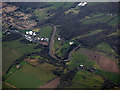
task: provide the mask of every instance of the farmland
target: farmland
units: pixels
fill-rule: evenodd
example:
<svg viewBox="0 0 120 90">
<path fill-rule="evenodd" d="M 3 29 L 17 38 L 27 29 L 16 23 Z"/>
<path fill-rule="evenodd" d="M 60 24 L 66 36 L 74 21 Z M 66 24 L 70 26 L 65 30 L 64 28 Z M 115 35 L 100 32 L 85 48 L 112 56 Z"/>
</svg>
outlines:
<svg viewBox="0 0 120 90">
<path fill-rule="evenodd" d="M 91 23 L 102 22 L 106 23 L 108 21 L 113 18 L 116 18 L 116 15 L 112 16 L 105 15 L 103 16 L 97 15 L 97 17 L 95 17 L 95 14 L 94 16 L 89 18 L 90 19 L 86 19 L 81 22 L 84 24 L 90 24 Z"/>
<path fill-rule="evenodd" d="M 115 54 L 113 55 L 117 55 L 115 51 L 106 43 L 104 42 L 102 42 L 96 46 L 97 48 L 105 52 Z"/>
<path fill-rule="evenodd" d="M 64 89 L 69 88 L 95 88 L 110 89 L 114 88 L 119 87 L 119 62 L 119 52 L 118 48 L 119 44 L 118 39 L 120 37 L 118 33 L 119 32 L 118 23 L 118 3 L 114 2 L 103 2 L 105 3 L 100 2 L 96 3 L 92 2 L 82 2 L 84 3 L 78 2 L 31 2 L 33 3 L 28 2 L 22 3 L 15 2 L 5 3 L 8 5 L 3 7 L 4 9 L 10 6 L 16 7 L 16 10 L 8 13 L 3 11 L 4 20 L 3 18 L 3 26 L 2 31 L 3 37 L 2 41 L 3 47 L 2 45 L 3 51 L 3 69 L 2 76 L 3 88 L 20 88 L 18 89 L 27 88 L 31 88 L 35 89 L 40 88 L 48 88 L 53 87 L 53 89 L 60 88 Z"/>
<path fill-rule="evenodd" d="M 3 43 L 3 65 L 4 63 L 3 72 L 4 74 L 10 66 L 12 64 L 13 64 L 14 61 L 16 61 L 16 59 L 20 57 L 24 54 L 35 52 L 39 52 L 41 50 L 39 49 L 35 50 L 34 47 L 37 45 L 33 44 L 26 44 L 22 43 L 18 40 L 14 40 L 16 41 L 4 42 Z"/>
<path fill-rule="evenodd" d="M 24 88 L 28 88 L 28 87 L 32 88 L 36 88 L 46 83 L 50 80 L 56 77 L 54 76 L 56 75 L 51 74 L 53 73 L 48 73 L 42 69 L 39 69 L 32 66 L 26 63 L 23 65 L 22 65 L 21 69 L 17 71 L 13 74 L 11 78 L 7 79 L 8 80 L 4 81 L 15 86 L 19 88 L 22 88 L 20 87 Z M 14 79 L 14 83 L 13 81 Z M 33 83 L 34 81 L 34 85 Z"/>
<path fill-rule="evenodd" d="M 72 88 L 96 88 L 101 87 L 104 82 L 104 80 L 102 79 L 103 78 L 97 75 L 94 75 L 86 71 L 78 71 L 72 81 L 72 86 L 69 87 Z"/>
<path fill-rule="evenodd" d="M 88 66 L 94 66 L 95 62 L 94 61 L 90 61 L 89 58 L 88 59 L 85 55 L 81 54 L 77 53 L 79 52 L 74 52 L 72 55 L 72 59 L 68 65 L 71 67 L 73 67 L 77 66 L 81 64 Z"/>
<path fill-rule="evenodd" d="M 51 32 L 52 34 L 52 29 L 54 29 L 50 26 L 46 26 L 42 28 L 40 28 L 39 32 L 39 36 L 43 37 L 50 38 Z"/>
</svg>

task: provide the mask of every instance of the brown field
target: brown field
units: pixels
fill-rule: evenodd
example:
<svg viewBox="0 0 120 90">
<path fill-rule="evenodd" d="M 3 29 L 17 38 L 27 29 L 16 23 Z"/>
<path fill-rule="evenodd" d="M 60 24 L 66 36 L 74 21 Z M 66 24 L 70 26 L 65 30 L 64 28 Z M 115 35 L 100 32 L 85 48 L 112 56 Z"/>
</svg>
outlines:
<svg viewBox="0 0 120 90">
<path fill-rule="evenodd" d="M 37 59 L 32 59 L 28 58 L 24 60 L 25 62 L 30 64 L 34 66 L 37 66 L 41 64 L 37 62 L 39 60 Z"/>
<path fill-rule="evenodd" d="M 3 8 L 2 7 L 2 12 L 4 12 L 8 13 L 16 10 L 17 9 L 19 8 L 15 6 L 7 6 Z"/>
<path fill-rule="evenodd" d="M 39 88 L 52 88 L 50 89 L 54 88 L 53 89 L 57 87 L 60 83 L 60 78 L 58 78 L 60 77 L 56 78 L 53 80 L 42 86 Z"/>
<path fill-rule="evenodd" d="M 97 64 L 104 70 L 111 72 L 118 72 L 116 73 L 120 72 L 118 69 L 118 67 L 116 63 L 114 63 L 116 62 L 106 57 L 95 52 L 91 51 L 87 49 L 84 49 L 84 48 L 77 51 L 81 54 L 87 55 L 90 60 L 98 61 L 97 62 Z"/>
</svg>

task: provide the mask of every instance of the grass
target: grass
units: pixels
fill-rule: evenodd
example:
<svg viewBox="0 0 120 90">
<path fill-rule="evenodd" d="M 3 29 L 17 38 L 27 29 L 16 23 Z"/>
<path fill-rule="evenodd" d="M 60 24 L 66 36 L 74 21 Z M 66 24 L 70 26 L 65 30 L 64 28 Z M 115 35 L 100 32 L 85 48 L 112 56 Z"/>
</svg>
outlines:
<svg viewBox="0 0 120 90">
<path fill-rule="evenodd" d="M 118 76 L 120 75 L 117 73 L 105 71 L 103 69 L 102 70 L 100 66 L 98 66 L 97 62 L 93 61 L 90 61 L 89 58 L 88 59 L 86 55 L 79 54 L 76 50 L 73 54 L 72 58 L 69 63 L 68 61 L 67 63 L 70 68 L 73 67 L 77 66 L 81 64 L 82 64 L 89 67 L 90 66 L 94 67 L 98 70 L 95 72 L 93 73 L 95 73 L 102 76 L 111 81 L 115 83 L 119 83 L 120 78 Z M 82 49 L 81 47 L 80 49 Z M 77 64 L 76 62 L 77 60 Z"/>
<path fill-rule="evenodd" d="M 17 87 L 18 88 L 37 88 L 46 83 L 52 79 L 56 77 L 56 76 L 51 73 L 49 73 L 45 71 L 42 69 L 37 68 L 30 65 L 26 63 L 25 64 L 21 66 L 23 67 L 19 70 L 14 74 L 13 74 L 11 78 L 5 81 L 6 82 Z"/>
<path fill-rule="evenodd" d="M 110 45 L 105 42 L 102 42 L 96 46 L 97 48 L 105 52 L 110 53 L 116 55 L 117 55 L 115 51 L 109 46 Z"/>
<path fill-rule="evenodd" d="M 3 82 L 2 83 L 2 88 L 13 88 L 7 85 Z"/>
<path fill-rule="evenodd" d="M 64 5 L 64 2 L 49 2 L 47 3 L 53 5 L 49 8 L 51 9 L 55 9 L 56 10 Z"/>
<path fill-rule="evenodd" d="M 63 8 L 67 8 L 71 7 L 74 3 L 75 2 L 67 2 L 64 6 Z"/>
<path fill-rule="evenodd" d="M 50 26 L 46 26 L 42 28 L 40 28 L 39 33 L 38 35 L 42 37 L 50 38 L 52 31 L 53 28 Z"/>
<path fill-rule="evenodd" d="M 7 42 L 3 42 L 3 46 L 8 47 L 15 50 L 17 52 L 21 54 L 22 55 L 26 53 L 39 52 L 41 50 L 39 49 L 34 49 L 34 47 L 38 44 L 35 44 L 31 43 L 33 44 L 28 44 L 22 43 L 18 40 L 14 40 L 14 41 Z"/>
<path fill-rule="evenodd" d="M 119 31 L 120 33 L 120 30 L 117 30 L 117 32 L 112 33 L 106 36 L 118 35 L 120 35 Z"/>
<path fill-rule="evenodd" d="M 41 83 L 42 85 L 42 82 L 38 79 L 36 77 L 32 77 L 34 76 L 28 74 L 21 71 L 19 71 L 13 75 L 12 78 L 11 78 L 6 82 L 9 83 L 12 85 L 13 85 L 18 88 L 36 88 L 40 86 Z"/>
<path fill-rule="evenodd" d="M 39 31 L 38 27 L 37 29 L 36 29 L 31 30 L 35 32 L 39 32 Z"/>
<path fill-rule="evenodd" d="M 95 62 L 96 61 L 92 61 L 88 59 L 85 55 L 81 54 L 79 54 L 76 50 L 72 55 L 72 59 L 70 61 L 68 65 L 71 67 L 74 67 L 79 65 L 82 64 L 86 66 L 94 66 Z"/>
<path fill-rule="evenodd" d="M 87 6 L 92 6 L 100 4 L 103 4 L 103 2 L 88 2 Z"/>
<path fill-rule="evenodd" d="M 118 18 L 120 18 L 120 17 L 117 16 L 115 17 L 109 22 L 108 21 L 108 25 L 112 25 L 110 26 L 114 27 L 118 25 Z"/>
<path fill-rule="evenodd" d="M 98 87 L 102 87 L 102 85 L 104 82 L 104 80 L 102 79 L 103 78 L 97 75 L 94 75 L 86 71 L 78 71 L 72 81 L 72 86 L 69 87 L 72 88 L 94 88 L 95 85 L 98 89 Z"/>
<path fill-rule="evenodd" d="M 3 64 L 2 69 L 3 75 L 11 65 L 12 63 L 13 65 L 13 63 L 17 58 L 21 56 L 20 53 L 16 52 L 15 50 L 8 47 L 3 47 L 2 50 L 3 48 L 2 53 L 2 58 L 3 56 L 2 60 L 2 64 Z"/>
<path fill-rule="evenodd" d="M 49 11 L 45 8 L 41 9 L 36 9 L 34 12 L 35 15 L 40 19 L 45 19 L 48 15 L 47 11 Z"/>
<path fill-rule="evenodd" d="M 73 14 L 78 14 L 80 12 L 78 10 L 70 9 L 64 13 L 67 14 L 71 12 L 75 13 Z"/>
<path fill-rule="evenodd" d="M 103 31 L 104 30 L 93 30 L 95 31 L 91 31 L 87 33 L 77 37 L 71 39 L 73 40 L 78 39 L 84 37 L 91 36 Z"/>
<path fill-rule="evenodd" d="M 68 49 L 70 45 L 69 44 L 68 42 L 63 43 L 65 44 L 58 46 L 61 48 L 58 48 L 57 52 L 56 50 L 56 54 L 60 57 L 63 57 L 65 53 Z"/>
<path fill-rule="evenodd" d="M 13 64 L 13 63 L 16 59 L 20 57 L 24 54 L 35 52 L 40 52 L 41 49 L 35 49 L 33 48 L 37 45 L 35 44 L 28 44 L 22 43 L 18 40 L 13 40 L 15 41 L 3 42 L 3 47 L 2 45 L 3 49 L 3 52 L 2 50 L 3 54 L 3 61 L 2 59 L 3 63 L 3 66 L 4 64 L 3 69 L 3 73 L 5 73 L 7 71 L 11 64 Z"/>
<path fill-rule="evenodd" d="M 52 65 L 52 64 L 47 63 L 43 63 L 38 66 L 36 67 L 43 70 L 49 73 L 50 73 L 54 72 L 52 71 L 58 68 L 57 67 Z"/>
<path fill-rule="evenodd" d="M 98 70 L 98 71 L 94 73 L 101 75 L 107 79 L 113 82 L 118 84 L 120 80 L 119 75 L 120 77 L 120 74 L 112 72 L 102 71 L 104 70 Z"/>
<path fill-rule="evenodd" d="M 112 16 L 104 15 L 103 16 L 97 17 L 92 16 L 91 18 L 82 20 L 80 21 L 84 24 L 88 24 L 100 22 L 105 23 L 116 16 L 117 15 Z"/>
</svg>

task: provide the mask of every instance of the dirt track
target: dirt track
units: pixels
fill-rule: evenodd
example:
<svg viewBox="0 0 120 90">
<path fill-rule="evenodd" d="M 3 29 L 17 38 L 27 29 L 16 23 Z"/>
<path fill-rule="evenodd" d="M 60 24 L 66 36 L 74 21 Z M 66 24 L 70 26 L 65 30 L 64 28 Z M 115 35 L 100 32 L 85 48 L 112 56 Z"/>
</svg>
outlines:
<svg viewBox="0 0 120 90">
<path fill-rule="evenodd" d="M 80 49 L 78 52 L 81 54 L 87 55 L 90 60 L 98 61 L 97 62 L 97 64 L 104 70 L 111 72 L 117 72 L 118 73 L 119 72 L 120 74 L 120 72 L 116 63 L 114 63 L 116 62 L 108 58 L 93 51 L 91 51 L 87 49 Z"/>
<path fill-rule="evenodd" d="M 39 88 L 49 88 L 54 89 L 61 83 L 59 82 L 60 80 L 59 76 L 58 78 L 56 78 L 53 80 L 42 86 Z"/>
</svg>

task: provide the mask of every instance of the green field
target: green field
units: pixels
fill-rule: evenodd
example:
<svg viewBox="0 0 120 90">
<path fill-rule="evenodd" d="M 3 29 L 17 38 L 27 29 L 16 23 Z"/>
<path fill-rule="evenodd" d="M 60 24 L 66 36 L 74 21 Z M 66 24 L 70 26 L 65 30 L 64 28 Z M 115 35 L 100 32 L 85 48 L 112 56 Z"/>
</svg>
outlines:
<svg viewBox="0 0 120 90">
<path fill-rule="evenodd" d="M 40 28 L 39 33 L 38 35 L 42 37 L 49 38 L 50 38 L 53 28 L 50 26 L 46 26 L 42 28 Z"/>
<path fill-rule="evenodd" d="M 2 60 L 3 62 L 3 66 L 4 64 L 3 69 L 3 73 L 5 73 L 10 66 L 11 65 L 12 65 L 15 60 L 20 57 L 24 54 L 35 52 L 40 52 L 41 49 L 34 49 L 34 47 L 38 44 L 28 44 L 22 43 L 18 40 L 13 40 L 15 41 L 3 42 L 3 47 L 2 45 L 3 51 L 2 49 L 3 56 L 2 54 L 3 58 Z"/>
<path fill-rule="evenodd" d="M 65 3 L 65 4 L 63 8 L 67 8 L 71 7 L 74 3 L 75 2 L 69 2 Z"/>
<path fill-rule="evenodd" d="M 34 12 L 35 15 L 41 20 L 42 19 L 46 19 L 49 14 L 47 13 L 48 9 L 46 8 L 42 9 L 36 9 Z"/>
<path fill-rule="evenodd" d="M 114 26 L 113 27 L 118 25 L 118 18 L 120 18 L 120 17 L 117 16 L 115 17 L 109 22 L 108 21 L 108 25 Z"/>
<path fill-rule="evenodd" d="M 105 42 L 102 42 L 96 46 L 97 48 L 105 52 L 110 53 L 116 55 L 118 54 L 109 46 L 110 45 Z"/>
<path fill-rule="evenodd" d="M 47 3 L 52 5 L 52 6 L 48 8 L 52 9 L 56 9 L 55 10 L 63 6 L 64 4 L 64 2 L 58 2 L 60 3 L 56 2 L 49 2 Z"/>
<path fill-rule="evenodd" d="M 9 86 L 4 83 L 2 83 L 2 88 L 13 88 Z"/>
<path fill-rule="evenodd" d="M 100 75 L 113 82 L 118 84 L 120 80 L 120 77 L 119 79 L 120 74 L 112 72 L 108 72 L 103 70 L 99 70 L 96 72 L 95 73 Z"/>
<path fill-rule="evenodd" d="M 3 74 L 5 73 L 10 66 L 12 64 L 13 64 L 14 61 L 20 56 L 21 56 L 21 54 L 15 51 L 15 50 L 8 47 L 3 47 L 2 50 L 2 58 L 3 56 L 2 60 L 2 64 L 3 64 L 2 68 Z"/>
<path fill-rule="evenodd" d="M 94 75 L 86 71 L 78 71 L 72 81 L 72 86 L 69 87 L 72 88 L 91 88 L 98 87 L 96 88 L 101 87 L 102 87 L 102 85 L 104 82 L 104 80 L 102 79 L 103 78 L 97 75 Z"/>
<path fill-rule="evenodd" d="M 73 40 L 78 39 L 84 37 L 91 36 L 103 31 L 104 30 L 95 30 L 91 31 L 87 33 L 77 37 L 71 39 Z"/>
<path fill-rule="evenodd" d="M 91 68 L 91 66 L 96 68 L 98 70 L 95 72 L 93 72 L 104 77 L 108 80 L 110 80 L 110 81 L 115 83 L 119 83 L 120 78 L 118 76 L 120 75 L 118 73 L 110 72 L 102 70 L 99 65 L 96 65 L 98 64 L 94 61 L 88 60 L 90 59 L 86 57 L 88 56 L 81 54 L 80 54 L 76 51 L 75 51 L 72 56 L 72 59 L 70 60 L 71 61 L 66 63 L 69 67 L 70 68 L 77 66 L 81 64 L 82 64 L 89 67 L 90 66 Z M 81 47 L 80 49 L 82 49 Z M 86 68 L 85 69 L 86 71 Z"/>
<path fill-rule="evenodd" d="M 53 70 L 57 69 L 57 66 L 53 66 L 52 64 L 44 63 L 43 63 L 38 66 L 36 67 L 38 68 L 49 73 L 52 73 L 53 71 Z"/>
<path fill-rule="evenodd" d="M 51 73 L 49 73 L 43 70 L 32 66 L 26 63 L 23 65 L 22 65 L 21 69 L 14 73 L 11 78 L 7 79 L 8 80 L 4 81 L 18 88 L 37 88 L 46 83 L 52 79 L 56 77 L 56 76 Z"/>
<path fill-rule="evenodd" d="M 74 67 L 79 65 L 82 64 L 86 66 L 94 66 L 95 65 L 95 61 L 89 60 L 85 55 L 81 54 L 79 54 L 76 50 L 72 55 L 72 59 L 70 61 L 68 65 L 71 67 Z"/>
<path fill-rule="evenodd" d="M 84 24 L 89 24 L 99 22 L 105 23 L 111 19 L 117 16 L 115 15 L 111 16 L 105 15 L 98 17 L 94 17 L 94 15 L 88 19 L 84 19 L 80 21 Z"/>
</svg>

